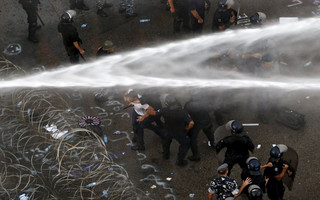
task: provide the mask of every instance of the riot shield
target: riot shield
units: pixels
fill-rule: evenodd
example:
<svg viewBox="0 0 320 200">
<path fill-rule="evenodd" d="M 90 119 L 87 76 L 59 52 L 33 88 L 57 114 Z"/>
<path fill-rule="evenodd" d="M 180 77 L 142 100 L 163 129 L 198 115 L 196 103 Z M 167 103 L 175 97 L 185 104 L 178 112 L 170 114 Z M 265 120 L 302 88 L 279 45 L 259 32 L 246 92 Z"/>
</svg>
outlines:
<svg viewBox="0 0 320 200">
<path fill-rule="evenodd" d="M 226 137 L 231 135 L 231 131 L 229 130 L 227 130 L 226 125 L 221 125 L 223 126 L 220 126 L 216 129 L 214 133 L 215 145 L 216 146 L 218 142 L 225 138 Z M 224 160 L 224 156 L 226 151 L 226 148 L 222 149 L 217 155 L 217 157 L 219 164 L 222 164 Z"/>
<path fill-rule="evenodd" d="M 298 165 L 298 155 L 296 151 L 292 148 L 287 146 L 288 148 L 288 150 L 287 151 L 283 153 L 282 159 L 285 164 L 289 165 L 288 171 L 291 171 L 292 173 L 293 174 L 286 173 L 284 177 L 283 178 L 283 182 L 291 192 L 292 188 Z"/>
</svg>

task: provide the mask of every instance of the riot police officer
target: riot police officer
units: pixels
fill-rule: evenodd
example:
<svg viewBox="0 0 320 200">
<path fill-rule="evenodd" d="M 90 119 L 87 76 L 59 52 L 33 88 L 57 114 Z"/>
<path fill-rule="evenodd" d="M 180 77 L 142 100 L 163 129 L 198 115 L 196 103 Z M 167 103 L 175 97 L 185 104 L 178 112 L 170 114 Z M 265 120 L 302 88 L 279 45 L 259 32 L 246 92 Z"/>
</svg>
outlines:
<svg viewBox="0 0 320 200">
<path fill-rule="evenodd" d="M 262 189 L 257 185 L 253 184 L 248 187 L 248 191 L 247 191 L 249 195 L 248 198 L 249 196 L 249 200 L 263 200 L 263 193 Z"/>
<path fill-rule="evenodd" d="M 265 167 L 267 166 L 261 166 L 261 164 L 258 158 L 254 157 L 249 157 L 246 161 L 247 166 L 247 170 L 244 170 L 241 175 L 241 179 L 244 180 L 249 177 L 252 181 L 252 184 L 257 185 L 258 185 L 261 190 L 265 193 L 265 187 L 266 183 L 265 179 L 262 175 L 260 171 L 260 169 Z M 244 191 L 245 194 L 249 196 L 248 188 L 247 187 Z"/>
<path fill-rule="evenodd" d="M 28 40 L 34 43 L 37 43 L 38 41 L 35 34 L 37 29 L 38 30 L 40 27 L 42 27 L 37 25 L 37 19 L 38 5 L 40 4 L 39 0 L 20 0 L 19 3 L 21 3 L 23 7 L 27 14 L 27 20 L 29 25 L 28 30 L 29 34 L 28 35 Z"/>
<path fill-rule="evenodd" d="M 234 1 L 232 0 L 219 0 L 218 3 L 218 8 L 215 13 L 213 19 L 212 30 L 215 31 L 220 31 L 228 29 L 231 25 L 236 24 L 237 16 L 237 12 L 233 9 L 231 7 L 234 3 Z"/>
<path fill-rule="evenodd" d="M 62 14 L 60 22 L 58 26 L 58 30 L 63 39 L 63 43 L 72 64 L 76 64 L 79 63 L 79 56 L 80 54 L 84 54 L 85 52 L 80 46 L 81 43 L 82 45 L 82 41 L 79 37 L 79 35 L 77 29 L 72 25 L 74 14 L 75 16 L 75 11 L 70 10 Z"/>
<path fill-rule="evenodd" d="M 201 97 L 197 95 L 193 95 L 191 99 L 185 104 L 184 108 L 190 115 L 194 122 L 194 125 L 192 129 L 188 132 L 191 140 L 191 150 L 193 154 L 192 156 L 188 157 L 189 160 L 194 161 L 198 161 L 200 160 L 200 156 L 198 148 L 197 139 L 198 135 L 201 129 L 204 132 L 208 139 L 211 146 L 214 147 L 214 141 L 213 130 L 212 121 L 210 117 L 208 108 L 209 108 L 208 104 L 206 102 L 202 101 Z"/>
<path fill-rule="evenodd" d="M 234 164 L 238 163 L 242 170 L 246 170 L 247 166 L 246 161 L 249 157 L 249 151 L 253 152 L 255 151 L 255 147 L 251 140 L 243 131 L 243 125 L 239 122 L 234 120 L 230 120 L 226 125 L 226 127 L 228 127 L 231 132 L 231 136 L 228 136 L 221 140 L 217 143 L 216 148 L 217 153 L 219 153 L 222 149 L 226 147 L 227 149 L 225 155 L 224 163 L 228 163 L 229 172 L 228 176 L 231 172 L 232 167 L 233 169 Z"/>
<path fill-rule="evenodd" d="M 163 146 L 164 150 L 164 159 L 169 159 L 170 153 L 170 146 L 173 138 L 178 141 L 180 145 L 176 163 L 176 165 L 182 166 L 187 165 L 188 162 L 184 159 L 187 153 L 190 146 L 190 140 L 188 136 L 187 137 L 187 132 L 193 127 L 194 123 L 189 115 L 186 110 L 182 109 L 180 103 L 172 95 L 168 95 L 165 99 L 165 103 L 166 107 L 158 111 L 158 114 L 163 116 L 165 122 L 164 125 L 167 133 L 166 134 L 164 144 Z"/>
<path fill-rule="evenodd" d="M 283 145 L 275 145 L 270 151 L 270 157 L 267 163 L 271 165 L 271 167 L 266 167 L 263 175 L 270 179 L 269 180 L 266 186 L 267 190 L 267 193 L 270 200 L 282 200 L 284 195 L 285 188 L 283 184 L 282 180 L 289 167 L 286 163 L 285 165 L 283 161 L 281 158 L 284 152 L 288 150 L 287 146 Z M 290 173 L 289 170 L 288 173 Z"/>
<path fill-rule="evenodd" d="M 190 19 L 189 14 L 189 1 L 185 0 L 168 0 L 170 7 L 170 12 L 172 13 L 173 19 L 173 33 L 175 34 L 180 33 L 181 29 L 181 25 L 186 29 L 190 29 L 189 24 Z"/>
</svg>

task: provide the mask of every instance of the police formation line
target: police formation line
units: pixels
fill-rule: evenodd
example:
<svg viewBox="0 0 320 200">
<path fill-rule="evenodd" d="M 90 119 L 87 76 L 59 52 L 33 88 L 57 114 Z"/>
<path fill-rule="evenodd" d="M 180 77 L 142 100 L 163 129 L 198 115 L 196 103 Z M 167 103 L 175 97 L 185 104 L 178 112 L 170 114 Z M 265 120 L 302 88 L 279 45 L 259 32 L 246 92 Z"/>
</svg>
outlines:
<svg viewBox="0 0 320 200">
<path fill-rule="evenodd" d="M 173 17 L 173 33 L 176 35 L 181 35 L 181 27 L 185 29 L 192 30 L 196 35 L 202 32 L 205 15 L 206 10 L 210 9 L 210 4 L 209 0 L 168 0 L 169 9 Z M 69 10 L 62 14 L 58 28 L 58 30 L 62 37 L 64 46 L 72 64 L 79 63 L 79 58 L 80 56 L 85 60 L 83 56 L 85 50 L 81 48 L 82 41 L 75 26 L 72 24 L 75 13 L 74 9 L 85 10 L 89 10 L 88 6 L 85 5 L 84 0 L 70 0 L 70 10 Z M 234 0 L 218 0 L 218 7 L 213 17 L 212 28 L 213 31 L 223 31 L 237 24 L 238 14 L 235 10 L 231 8 L 234 4 Z M 37 22 L 38 18 L 44 26 L 44 24 L 38 13 L 40 9 L 39 8 L 40 0 L 19 0 L 28 16 L 29 29 L 28 40 L 32 42 L 37 43 L 36 31 L 42 27 Z M 136 17 L 138 14 L 133 11 L 134 0 L 120 0 L 119 13 L 124 13 L 126 18 Z M 114 6 L 105 0 L 96 0 L 97 14 L 103 17 L 107 17 L 108 15 L 104 9 Z M 257 12 L 250 17 L 249 23 L 253 25 L 261 25 L 266 19 L 266 14 L 259 12 Z M 105 45 L 105 49 L 110 49 L 114 45 L 110 45 L 110 41 L 107 41 Z"/>
<path fill-rule="evenodd" d="M 220 126 L 214 132 L 208 109 L 202 99 L 197 95 L 192 95 L 191 99 L 182 106 L 180 102 L 172 95 L 168 94 L 161 95 L 151 94 L 140 94 L 130 88 L 124 95 L 124 101 L 128 103 L 128 107 L 133 107 L 132 114 L 132 124 L 134 135 L 132 140 L 134 144 L 131 148 L 133 150 L 145 150 L 144 135 L 144 129 L 149 129 L 158 135 L 161 141 L 163 149 L 163 159 L 166 160 L 170 159 L 170 144 L 174 138 L 179 144 L 179 149 L 175 165 L 182 166 L 189 164 L 185 158 L 190 148 L 193 154 L 187 158 L 194 162 L 201 160 L 197 142 L 198 133 L 202 130 L 205 134 L 209 142 L 209 146 L 215 150 L 219 157 L 222 149 L 226 148 L 226 151 L 220 163 L 224 163 L 217 170 L 219 177 L 212 180 L 208 190 L 209 194 L 208 196 L 209 200 L 215 195 L 217 200 L 245 199 L 256 200 L 263 199 L 263 193 L 266 193 L 270 200 L 279 200 L 283 199 L 285 188 L 282 181 L 285 175 L 294 178 L 296 168 L 289 168 L 282 158 L 283 154 L 288 151 L 288 146 L 280 144 L 273 146 L 270 151 L 270 157 L 268 162 L 262 166 L 258 158 L 249 156 L 249 151 L 253 153 L 257 149 L 249 137 L 244 130 L 243 124 L 236 120 L 232 120 Z M 244 181 L 239 189 L 237 183 L 230 175 L 232 168 L 236 163 L 242 168 L 241 179 Z M 264 169 L 264 173 L 260 172 Z"/>
</svg>

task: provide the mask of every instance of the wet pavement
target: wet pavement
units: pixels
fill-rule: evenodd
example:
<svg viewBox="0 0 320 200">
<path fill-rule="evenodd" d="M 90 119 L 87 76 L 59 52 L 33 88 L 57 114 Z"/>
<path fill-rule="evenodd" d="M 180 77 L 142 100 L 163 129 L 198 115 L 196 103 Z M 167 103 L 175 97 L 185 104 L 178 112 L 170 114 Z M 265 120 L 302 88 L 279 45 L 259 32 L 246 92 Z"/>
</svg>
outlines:
<svg viewBox="0 0 320 200">
<path fill-rule="evenodd" d="M 160 140 L 156 135 L 149 131 L 145 132 L 146 152 L 136 152 L 131 150 L 129 145 L 132 136 L 130 122 L 130 109 L 123 111 L 122 95 L 125 89 L 121 88 L 116 90 L 116 95 L 107 94 L 109 100 L 102 103 L 94 102 L 94 90 L 75 92 L 70 97 L 70 101 L 76 101 L 78 105 L 84 107 L 85 114 L 101 116 L 109 114 L 102 123 L 109 140 L 107 147 L 114 155 L 114 161 L 123 166 L 128 172 L 130 178 L 134 184 L 153 199 L 190 199 L 190 194 L 194 194 L 193 199 L 206 199 L 208 186 L 212 177 L 216 176 L 217 161 L 215 152 L 208 146 L 204 134 L 200 133 L 199 140 L 199 146 L 202 158 L 200 162 L 191 162 L 185 167 L 178 167 L 174 165 L 176 155 L 178 148 L 177 142 L 173 142 L 171 155 L 171 159 L 167 161 L 162 160 Z M 159 0 L 137 1 L 135 7 L 139 17 L 128 19 L 118 13 L 118 2 L 114 0 L 109 2 L 114 4 L 113 8 L 106 9 L 109 15 L 106 19 L 97 16 L 94 1 L 87 1 L 90 11 L 79 11 L 75 20 L 75 24 L 83 41 L 83 47 L 86 51 L 85 57 L 89 60 L 94 59 L 96 51 L 106 38 L 113 41 L 116 46 L 116 53 L 162 44 L 176 39 L 172 34 L 172 19 L 170 14 Z M 253 154 L 263 162 L 267 161 L 269 150 L 274 143 L 282 143 L 294 148 L 298 152 L 300 161 L 296 179 L 292 191 L 286 191 L 285 198 L 293 200 L 318 199 L 319 172 L 317 165 L 320 158 L 317 143 L 318 138 L 319 104 L 319 95 L 311 91 L 293 92 L 284 93 L 279 104 L 288 105 L 293 109 L 305 114 L 306 123 L 305 128 L 298 130 L 293 130 L 276 123 L 273 115 L 269 112 L 270 124 L 262 124 L 258 127 L 248 127 L 247 131 L 255 144 L 261 144 L 262 148 Z M 14 56 L 5 56 L 23 69 L 37 71 L 54 69 L 60 65 L 68 65 L 68 58 L 63 47 L 61 39 L 57 31 L 57 27 L 59 15 L 68 7 L 68 1 L 42 1 L 40 15 L 46 24 L 36 33 L 40 41 L 37 45 L 27 41 L 27 31 L 26 14 L 17 1 L 3 0 L 0 4 L 0 36 L 0 47 L 2 51 L 8 44 L 17 43 L 21 45 L 23 52 Z M 241 1 L 241 12 L 250 15 L 258 11 L 266 13 L 271 23 L 276 23 L 279 17 L 310 17 L 317 8 L 311 0 L 305 0 L 302 5 L 291 7 L 286 7 L 294 2 L 290 0 L 255 0 L 236 1 L 235 9 Z M 254 113 L 248 106 L 248 99 L 243 98 L 233 111 L 225 115 L 226 119 L 237 119 L 245 123 L 251 123 L 258 122 Z M 210 33 L 212 17 L 215 7 L 213 2 L 212 7 L 205 20 L 205 33 Z M 239 180 L 240 171 L 239 167 L 235 167 L 231 175 Z M 189 97 L 180 90 L 181 99 L 185 100 Z M 140 23 L 139 19 L 152 19 L 146 23 Z M 81 24 L 87 24 L 86 28 L 81 28 Z M 185 37 L 193 37 L 190 32 Z M 120 134 L 112 134 L 116 131 L 120 131 Z M 106 109 L 102 114 L 100 108 Z M 215 120 L 214 127 L 218 127 Z"/>
</svg>

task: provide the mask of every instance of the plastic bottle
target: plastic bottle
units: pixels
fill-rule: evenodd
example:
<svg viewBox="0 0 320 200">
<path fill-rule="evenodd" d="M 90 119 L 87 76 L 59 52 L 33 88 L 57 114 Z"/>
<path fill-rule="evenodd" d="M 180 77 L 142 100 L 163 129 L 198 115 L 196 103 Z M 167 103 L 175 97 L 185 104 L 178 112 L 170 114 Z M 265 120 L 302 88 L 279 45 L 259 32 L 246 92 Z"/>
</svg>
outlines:
<svg viewBox="0 0 320 200">
<path fill-rule="evenodd" d="M 98 183 L 94 182 L 92 183 L 91 183 L 85 186 L 88 188 L 91 187 L 98 185 L 96 184 Z"/>
<path fill-rule="evenodd" d="M 29 199 L 28 195 L 27 197 L 24 193 L 19 196 L 19 200 L 28 200 Z"/>
<path fill-rule="evenodd" d="M 150 22 L 152 20 L 150 19 L 140 19 L 140 23 Z"/>
<path fill-rule="evenodd" d="M 107 137 L 104 133 L 104 137 L 102 138 L 104 138 L 104 142 L 107 143 L 108 141 Z"/>
<path fill-rule="evenodd" d="M 103 190 L 102 193 L 105 198 L 108 199 L 108 191 L 107 190 Z"/>
</svg>

